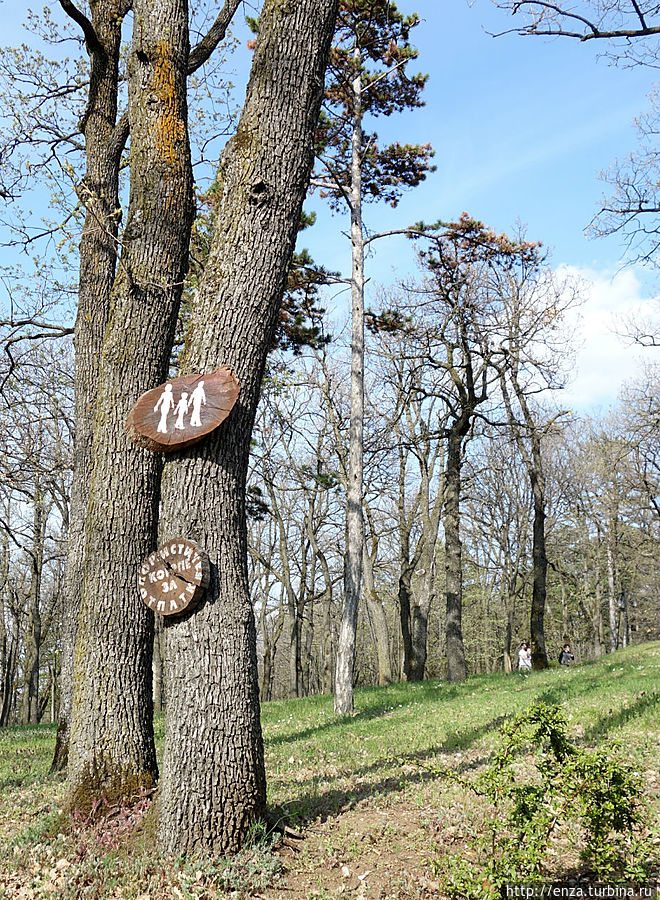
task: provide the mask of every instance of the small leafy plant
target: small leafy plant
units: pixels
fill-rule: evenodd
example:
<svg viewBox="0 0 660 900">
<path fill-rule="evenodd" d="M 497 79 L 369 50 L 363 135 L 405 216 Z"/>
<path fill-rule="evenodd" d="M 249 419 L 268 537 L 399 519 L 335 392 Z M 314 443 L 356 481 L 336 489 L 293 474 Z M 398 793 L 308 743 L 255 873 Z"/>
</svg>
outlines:
<svg viewBox="0 0 660 900">
<path fill-rule="evenodd" d="M 488 802 L 491 809 L 485 833 L 478 839 L 478 855 L 483 861 L 480 875 L 475 877 L 474 862 L 469 865 L 451 855 L 436 861 L 434 867 L 444 878 L 448 892 L 455 896 L 484 899 L 499 896 L 502 885 L 508 882 L 539 879 L 547 870 L 548 846 L 570 828 L 576 829 L 580 836 L 582 864 L 598 881 L 620 877 L 639 880 L 648 875 L 650 851 L 640 836 L 644 825 L 641 779 L 630 764 L 616 757 L 616 744 L 610 751 L 582 749 L 570 739 L 566 720 L 560 706 L 538 702 L 504 724 L 500 730 L 500 744 L 488 768 L 473 781 L 468 781 L 447 770 L 441 772 Z"/>
</svg>

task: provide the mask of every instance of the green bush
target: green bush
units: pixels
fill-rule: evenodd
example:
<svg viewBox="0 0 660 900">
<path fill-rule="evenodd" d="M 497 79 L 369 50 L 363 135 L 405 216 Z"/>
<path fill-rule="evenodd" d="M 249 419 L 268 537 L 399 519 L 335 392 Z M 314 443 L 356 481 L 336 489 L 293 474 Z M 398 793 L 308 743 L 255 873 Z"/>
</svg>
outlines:
<svg viewBox="0 0 660 900">
<path fill-rule="evenodd" d="M 620 759 L 621 749 L 613 744 L 610 751 L 583 749 L 571 741 L 561 706 L 539 702 L 507 722 L 500 730 L 500 743 L 488 768 L 473 781 L 467 781 L 446 770 L 441 771 L 489 802 L 491 809 L 486 830 L 478 839 L 478 854 L 481 861 L 481 874 L 476 877 L 474 865 L 449 855 L 435 861 L 435 870 L 443 877 L 450 895 L 484 899 L 498 896 L 502 885 L 508 882 L 539 880 L 547 870 L 549 844 L 571 827 L 580 833 L 581 859 L 587 874 L 598 880 L 621 878 L 641 880 L 649 875 L 651 853 L 641 836 L 644 824 L 641 780 L 630 764 Z"/>
</svg>

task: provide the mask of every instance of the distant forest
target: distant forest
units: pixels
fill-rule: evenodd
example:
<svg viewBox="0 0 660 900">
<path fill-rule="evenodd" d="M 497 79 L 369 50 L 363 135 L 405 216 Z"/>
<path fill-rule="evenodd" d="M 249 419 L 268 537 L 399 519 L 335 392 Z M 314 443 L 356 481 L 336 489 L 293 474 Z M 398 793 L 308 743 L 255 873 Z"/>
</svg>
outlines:
<svg viewBox="0 0 660 900">
<path fill-rule="evenodd" d="M 249 577 L 257 625 L 261 699 L 332 692 L 345 546 L 345 481 L 348 432 L 344 342 L 340 339 L 298 355 L 279 351 L 271 356 L 254 431 L 248 488 Z M 626 387 L 617 406 L 600 419 L 551 414 L 538 404 L 534 416 L 546 423 L 542 446 L 547 503 L 547 596 L 545 634 L 548 658 L 553 659 L 568 640 L 579 663 L 631 643 L 660 638 L 660 511 L 657 498 L 660 463 L 657 371 Z M 382 330 L 370 334 L 367 347 L 367 413 L 365 419 L 365 519 L 364 588 L 358 627 L 356 684 L 373 684 L 407 677 L 445 677 L 445 546 L 443 526 L 446 444 L 441 372 L 418 348 L 410 328 L 394 333 Z M 25 352 L 3 389 L 1 475 L 0 661 L 2 676 L 2 723 L 56 721 L 59 701 L 60 640 L 73 433 L 71 347 L 36 346 Z M 463 583 L 463 635 L 469 672 L 490 672 L 509 667 L 521 640 L 529 640 L 529 617 L 533 580 L 533 496 L 524 458 L 498 392 L 466 438 L 462 474 L 461 523 Z M 157 707 L 164 705 L 162 627 L 156 630 L 154 680 Z"/>
</svg>

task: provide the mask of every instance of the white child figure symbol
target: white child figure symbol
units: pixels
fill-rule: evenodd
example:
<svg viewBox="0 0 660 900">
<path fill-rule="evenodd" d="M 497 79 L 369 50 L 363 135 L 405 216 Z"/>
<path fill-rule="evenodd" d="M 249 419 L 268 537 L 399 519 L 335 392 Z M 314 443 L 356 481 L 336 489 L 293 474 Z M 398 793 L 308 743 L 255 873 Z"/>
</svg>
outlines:
<svg viewBox="0 0 660 900">
<path fill-rule="evenodd" d="M 206 395 L 204 389 L 204 382 L 202 379 L 192 392 L 189 403 L 192 407 L 193 411 L 190 421 L 190 427 L 199 427 L 202 425 L 201 418 L 201 406 L 206 404 Z"/>
<path fill-rule="evenodd" d="M 173 389 L 171 384 L 166 384 L 163 392 L 154 407 L 154 411 L 157 412 L 160 406 L 161 415 L 158 427 L 156 432 L 163 433 L 167 433 L 167 421 L 170 410 L 174 408 Z"/>
<path fill-rule="evenodd" d="M 177 414 L 177 417 L 174 428 L 178 430 L 185 430 L 185 425 L 183 420 L 188 410 L 189 403 L 188 402 L 188 392 L 183 391 L 180 399 L 174 410 L 175 414 Z"/>
</svg>

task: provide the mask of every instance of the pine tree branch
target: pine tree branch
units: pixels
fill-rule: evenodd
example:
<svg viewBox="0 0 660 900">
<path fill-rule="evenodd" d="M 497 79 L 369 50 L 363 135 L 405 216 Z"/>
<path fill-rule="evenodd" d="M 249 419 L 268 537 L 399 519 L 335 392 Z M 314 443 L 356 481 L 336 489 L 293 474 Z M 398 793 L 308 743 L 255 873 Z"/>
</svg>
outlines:
<svg viewBox="0 0 660 900">
<path fill-rule="evenodd" d="M 364 242 L 365 246 L 374 241 L 382 238 L 391 236 L 404 235 L 408 237 L 424 237 L 428 233 L 419 229 L 414 227 L 407 227 L 409 228 L 394 229 L 372 235 L 365 239 Z"/>
</svg>

